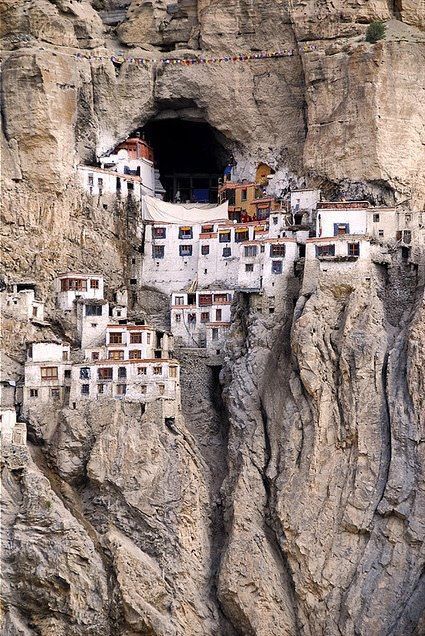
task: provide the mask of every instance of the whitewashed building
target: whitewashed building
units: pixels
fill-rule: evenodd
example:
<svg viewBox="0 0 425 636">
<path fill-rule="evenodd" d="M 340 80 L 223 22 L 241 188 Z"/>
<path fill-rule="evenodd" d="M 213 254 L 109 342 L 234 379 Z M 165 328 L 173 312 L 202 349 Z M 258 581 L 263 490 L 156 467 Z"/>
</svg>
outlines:
<svg viewBox="0 0 425 636">
<path fill-rule="evenodd" d="M 323 237 L 342 235 L 367 235 L 379 241 L 398 241 L 398 231 L 406 228 L 405 213 L 397 210 L 393 207 L 371 207 L 367 201 L 343 201 L 341 202 L 322 202 L 318 204 L 316 227 L 316 236 Z"/>
<path fill-rule="evenodd" d="M 293 223 L 296 224 L 310 223 L 314 221 L 316 213 L 317 206 L 320 200 L 320 190 L 316 189 L 303 188 L 301 189 L 291 191 L 290 196 L 290 206 L 293 217 Z"/>
<path fill-rule="evenodd" d="M 69 393 L 71 373 L 70 346 L 61 342 L 49 341 L 29 343 L 27 350 L 27 360 L 25 364 L 25 376 L 23 396 L 24 411 L 32 405 L 51 402 L 58 402 L 64 399 Z"/>
<path fill-rule="evenodd" d="M 257 241 L 244 242 L 241 246 L 241 250 L 238 280 L 238 288 L 242 291 L 250 290 L 264 293 L 271 296 L 282 292 L 282 284 L 294 275 L 294 264 L 298 256 L 298 248 L 296 239 L 284 237 L 286 238 L 269 238 Z"/>
<path fill-rule="evenodd" d="M 110 322 L 109 311 L 109 304 L 105 299 L 83 298 L 77 298 L 76 305 L 77 329 L 82 349 L 99 345 L 104 341 L 108 324 Z"/>
<path fill-rule="evenodd" d="M 1 309 L 3 316 L 12 316 L 19 320 L 27 320 L 31 321 L 44 322 L 44 304 L 40 301 L 36 300 L 35 295 L 35 291 L 31 289 L 25 289 L 14 293 L 6 292 L 1 293 Z"/>
<path fill-rule="evenodd" d="M 25 446 L 27 441 L 27 431 L 26 424 L 22 422 L 17 422 L 16 413 L 15 409 L 0 408 L 0 435 L 2 446 L 16 445 L 19 446 Z"/>
<path fill-rule="evenodd" d="M 233 298 L 233 290 L 218 290 L 204 289 L 192 293 L 182 292 L 173 293 L 171 301 L 171 329 L 177 345 L 189 347 L 205 347 L 217 350 L 222 346 L 231 323 L 231 305 Z"/>
<path fill-rule="evenodd" d="M 177 409 L 180 399 L 180 371 L 178 361 L 171 359 L 130 360 L 118 361 L 107 359 L 72 365 L 72 375 L 70 399 L 70 403 L 88 399 L 113 398 L 144 402 L 159 399 L 175 400 Z"/>
<path fill-rule="evenodd" d="M 57 301 L 57 306 L 64 311 L 71 311 L 75 310 L 74 302 L 78 299 L 85 299 L 102 300 L 104 297 L 104 281 L 103 276 L 69 272 L 60 275 L 56 278 L 54 284 Z"/>
</svg>

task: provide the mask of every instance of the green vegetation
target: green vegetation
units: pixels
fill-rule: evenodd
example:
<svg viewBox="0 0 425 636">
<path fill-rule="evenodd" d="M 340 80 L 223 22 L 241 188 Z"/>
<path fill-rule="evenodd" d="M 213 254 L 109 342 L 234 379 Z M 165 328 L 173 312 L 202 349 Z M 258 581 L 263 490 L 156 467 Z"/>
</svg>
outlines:
<svg viewBox="0 0 425 636">
<path fill-rule="evenodd" d="M 385 38 L 386 27 L 384 23 L 380 21 L 374 21 L 369 24 L 366 33 L 366 41 L 373 44 L 379 40 Z"/>
</svg>

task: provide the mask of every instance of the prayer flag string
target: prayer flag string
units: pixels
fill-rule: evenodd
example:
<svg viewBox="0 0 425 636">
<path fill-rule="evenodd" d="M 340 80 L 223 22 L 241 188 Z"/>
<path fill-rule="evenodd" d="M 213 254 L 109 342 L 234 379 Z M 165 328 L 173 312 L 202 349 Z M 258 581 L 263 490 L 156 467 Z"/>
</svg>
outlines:
<svg viewBox="0 0 425 636">
<path fill-rule="evenodd" d="M 216 64 L 233 62 L 233 63 L 286 57 L 294 54 L 294 49 L 285 49 L 272 52 L 245 53 L 215 57 L 177 57 L 157 59 L 131 56 L 126 56 L 120 53 L 109 56 L 104 56 L 88 55 L 80 53 L 75 54 L 76 59 L 91 59 L 100 60 L 109 59 L 116 64 L 130 63 L 146 65 L 180 65 L 187 66 L 203 64 Z M 302 51 L 315 50 L 317 47 L 313 45 L 303 45 Z"/>
</svg>

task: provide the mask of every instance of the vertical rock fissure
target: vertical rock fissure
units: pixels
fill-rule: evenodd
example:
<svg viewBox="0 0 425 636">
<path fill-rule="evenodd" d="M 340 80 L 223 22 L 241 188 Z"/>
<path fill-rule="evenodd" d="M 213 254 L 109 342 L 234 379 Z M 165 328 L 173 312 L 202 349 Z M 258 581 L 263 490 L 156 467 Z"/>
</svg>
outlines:
<svg viewBox="0 0 425 636">
<path fill-rule="evenodd" d="M 275 480 L 268 476 L 269 465 L 272 460 L 272 447 L 268 428 L 269 420 L 262 400 L 260 398 L 260 413 L 263 426 L 264 442 L 264 465 L 260 473 L 264 487 L 266 498 L 264 516 L 264 527 L 265 535 L 276 559 L 281 565 L 281 573 L 284 585 L 288 592 L 292 605 L 296 632 L 294 636 L 300 635 L 301 631 L 297 605 L 295 584 L 292 571 L 282 545 L 285 540 L 285 534 L 277 517 L 276 510 L 276 491 Z"/>
</svg>

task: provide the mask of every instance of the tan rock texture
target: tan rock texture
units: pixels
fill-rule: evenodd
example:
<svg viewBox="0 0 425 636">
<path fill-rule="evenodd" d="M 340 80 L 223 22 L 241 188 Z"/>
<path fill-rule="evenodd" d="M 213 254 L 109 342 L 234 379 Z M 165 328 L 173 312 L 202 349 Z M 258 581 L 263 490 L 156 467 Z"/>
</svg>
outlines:
<svg viewBox="0 0 425 636">
<path fill-rule="evenodd" d="M 147 636 L 420 636 L 425 631 L 424 526 L 425 319 L 423 266 L 417 272 L 394 258 L 385 266 L 376 266 L 370 279 L 319 278 L 317 286 L 293 278 L 284 311 L 266 316 L 253 311 L 242 294 L 237 300 L 224 365 L 198 351 L 181 351 L 183 408 L 173 427 L 166 426 L 160 406 L 96 401 L 84 407 L 33 409 L 28 416 L 28 449 L 2 449 L 4 633 L 13 636 Z M 424 206 L 424 10 L 420 2 L 243 0 L 51 2 L 5 2 L 3 7 L 2 275 L 35 279 L 46 305 L 47 328 L 2 321 L 2 343 L 8 377 L 22 378 L 25 340 L 57 336 L 73 343 L 73 330 L 54 309 L 51 280 L 63 269 L 100 272 L 106 277 L 107 293 L 128 282 L 131 256 L 140 248 L 134 229 L 138 211 L 133 205 L 88 200 L 76 184 L 75 166 L 112 148 L 132 131 L 160 114 L 203 119 L 221 134 L 247 177 L 261 159 L 274 167 L 281 185 L 320 185 L 328 195 L 365 196 L 376 202 L 401 202 L 415 213 Z M 293 56 L 255 62 L 184 66 L 161 65 L 161 58 L 176 55 L 214 55 L 293 48 Z M 167 305 L 157 292 L 141 288 L 130 311 L 166 326 Z M 387 37 L 373 46 L 363 41 L 368 21 L 387 20 Z M 127 55 L 151 57 L 154 65 L 114 64 L 108 58 L 118 50 Z M 99 18 L 118 10 L 124 14 L 119 26 L 108 26 Z"/>
</svg>

